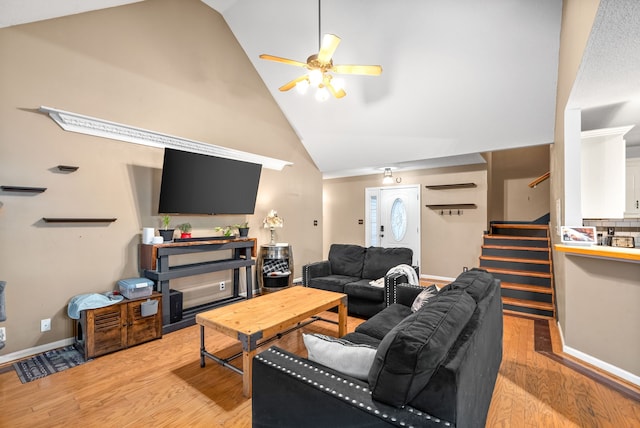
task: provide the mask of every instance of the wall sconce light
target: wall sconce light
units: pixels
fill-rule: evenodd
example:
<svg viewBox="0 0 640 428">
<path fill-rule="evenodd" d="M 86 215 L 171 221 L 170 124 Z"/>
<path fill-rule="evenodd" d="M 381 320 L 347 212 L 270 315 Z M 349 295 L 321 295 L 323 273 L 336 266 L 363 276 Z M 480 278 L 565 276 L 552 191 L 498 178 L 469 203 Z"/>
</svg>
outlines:
<svg viewBox="0 0 640 428">
<path fill-rule="evenodd" d="M 383 179 L 382 183 L 386 185 L 389 184 L 393 184 L 393 181 L 392 172 L 391 168 L 385 168 L 384 171 L 383 175 Z"/>
</svg>

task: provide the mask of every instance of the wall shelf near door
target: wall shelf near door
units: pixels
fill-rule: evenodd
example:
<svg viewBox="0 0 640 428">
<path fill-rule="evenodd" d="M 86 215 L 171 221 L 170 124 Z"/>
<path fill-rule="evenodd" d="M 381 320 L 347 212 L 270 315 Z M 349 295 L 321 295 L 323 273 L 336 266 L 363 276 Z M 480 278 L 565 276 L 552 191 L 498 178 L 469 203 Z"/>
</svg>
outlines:
<svg viewBox="0 0 640 428">
<path fill-rule="evenodd" d="M 436 210 L 451 209 L 473 209 L 477 208 L 477 205 L 472 203 L 462 203 L 460 204 L 427 204 L 426 207 Z"/>
<path fill-rule="evenodd" d="M 2 185 L 0 188 L 2 191 L 9 192 L 35 193 L 41 193 L 47 190 L 47 188 L 41 187 L 37 187 L 15 186 L 8 186 Z"/>
<path fill-rule="evenodd" d="M 445 184 L 441 185 L 425 185 L 426 188 L 432 190 L 444 190 L 453 189 L 470 188 L 474 188 L 478 186 L 474 183 L 471 182 L 469 183 Z"/>
<path fill-rule="evenodd" d="M 79 168 L 78 166 L 64 165 L 58 165 L 57 168 L 59 171 L 64 172 L 74 172 L 78 170 Z"/>
</svg>

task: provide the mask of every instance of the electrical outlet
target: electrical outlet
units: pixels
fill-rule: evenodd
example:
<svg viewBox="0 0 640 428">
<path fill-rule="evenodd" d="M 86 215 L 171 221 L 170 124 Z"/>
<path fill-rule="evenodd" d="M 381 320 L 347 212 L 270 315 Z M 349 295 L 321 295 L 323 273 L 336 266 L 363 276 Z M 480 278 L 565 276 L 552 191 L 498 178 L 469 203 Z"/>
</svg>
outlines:
<svg viewBox="0 0 640 428">
<path fill-rule="evenodd" d="M 6 342 L 6 327 L 0 327 L 0 342 Z"/>
<path fill-rule="evenodd" d="M 226 286 L 225 282 L 223 281 L 222 280 L 219 284 L 220 290 L 221 291 L 225 290 Z"/>
<path fill-rule="evenodd" d="M 51 319 L 42 319 L 41 322 L 41 332 L 51 331 Z"/>
</svg>

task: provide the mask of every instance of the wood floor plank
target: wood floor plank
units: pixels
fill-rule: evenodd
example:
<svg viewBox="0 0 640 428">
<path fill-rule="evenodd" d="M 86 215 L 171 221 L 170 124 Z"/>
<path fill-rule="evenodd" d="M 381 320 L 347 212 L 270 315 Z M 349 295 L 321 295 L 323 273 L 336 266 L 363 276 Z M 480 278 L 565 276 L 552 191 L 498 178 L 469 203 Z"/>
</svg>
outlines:
<svg viewBox="0 0 640 428">
<path fill-rule="evenodd" d="M 251 427 L 251 400 L 243 397 L 241 376 L 210 361 L 201 369 L 199 354 L 199 328 L 192 326 L 166 335 L 161 339 L 119 352 L 103 356 L 75 368 L 23 385 L 13 370 L 0 373 L 0 427 L 159 427 Z M 515 316 L 504 316 L 503 358 L 487 420 L 486 427 L 640 427 L 640 403 L 562 363 L 562 358 L 552 358 L 536 350 L 536 322 L 550 322 Z M 337 326 L 320 320 L 265 346 L 261 350 L 274 344 L 306 357 L 302 333 L 336 334 Z M 215 332 L 209 332 L 206 337 L 208 349 L 225 356 L 233 355 L 242 349 L 237 341 Z M 558 352 L 560 339 L 552 325 L 549 338 L 553 352 Z M 349 317 L 348 330 L 352 331 L 362 320 Z M 325 312 L 321 316 L 337 321 L 337 313 Z M 242 365 L 241 360 L 235 360 L 234 365 Z"/>
</svg>

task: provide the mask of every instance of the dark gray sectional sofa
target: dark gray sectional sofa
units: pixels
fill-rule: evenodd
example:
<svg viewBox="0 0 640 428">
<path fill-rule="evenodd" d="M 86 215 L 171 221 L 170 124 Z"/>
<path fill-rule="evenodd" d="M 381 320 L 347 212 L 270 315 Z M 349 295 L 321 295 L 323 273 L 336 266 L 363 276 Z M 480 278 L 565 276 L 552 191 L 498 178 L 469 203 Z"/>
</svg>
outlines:
<svg viewBox="0 0 640 428">
<path fill-rule="evenodd" d="M 407 282 L 407 277 L 401 274 L 385 275 L 392 268 L 402 264 L 411 265 L 413 256 L 412 250 L 408 248 L 400 248 L 364 247 L 352 244 L 333 244 L 330 248 L 328 260 L 308 264 L 303 266 L 303 285 L 310 287 L 348 294 L 349 315 L 368 318 L 379 312 L 389 304 L 386 291 L 393 285 Z M 384 277 L 385 287 L 373 287 L 370 282 Z M 413 268 L 418 274 L 418 267 Z"/>
<path fill-rule="evenodd" d="M 393 289 L 389 306 L 359 326 L 343 338 L 355 344 L 368 344 L 377 348 L 366 380 L 360 380 L 336 370 L 290 353 L 277 347 L 272 347 L 255 356 L 253 366 L 253 395 L 252 410 L 254 427 L 383 427 L 392 426 L 415 427 L 484 427 L 502 356 L 503 327 L 500 282 L 484 270 L 474 269 L 463 273 L 453 282 L 442 289 L 419 310 L 412 312 L 410 306 L 423 288 L 401 284 Z"/>
</svg>

